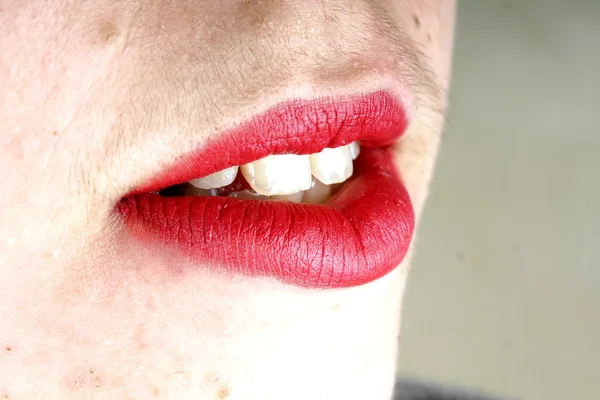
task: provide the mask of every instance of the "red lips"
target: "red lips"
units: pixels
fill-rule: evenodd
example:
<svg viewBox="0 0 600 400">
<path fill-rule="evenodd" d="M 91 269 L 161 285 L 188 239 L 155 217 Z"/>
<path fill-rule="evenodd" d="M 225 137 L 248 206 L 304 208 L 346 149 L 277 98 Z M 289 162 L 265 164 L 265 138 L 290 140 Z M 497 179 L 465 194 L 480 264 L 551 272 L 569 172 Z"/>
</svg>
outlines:
<svg viewBox="0 0 600 400">
<path fill-rule="evenodd" d="M 155 245 L 167 246 L 200 264 L 214 264 L 234 272 L 256 276 L 269 275 L 291 284 L 310 287 L 344 287 L 364 284 L 387 274 L 402 261 L 409 247 L 414 228 L 414 215 L 409 196 L 397 174 L 388 145 L 394 142 L 405 130 L 407 123 L 405 112 L 398 102 L 386 92 L 378 92 L 368 96 L 329 100 L 292 101 L 273 108 L 225 134 L 196 152 L 183 156 L 173 167 L 121 200 L 117 207 L 130 233 L 140 240 L 142 246 Z M 299 204 L 287 202 L 242 200 L 225 197 L 162 197 L 154 191 L 236 165 L 241 165 L 272 154 L 314 154 L 326 147 L 336 147 L 360 140 L 361 154 L 355 162 L 353 177 L 324 205 Z"/>
</svg>

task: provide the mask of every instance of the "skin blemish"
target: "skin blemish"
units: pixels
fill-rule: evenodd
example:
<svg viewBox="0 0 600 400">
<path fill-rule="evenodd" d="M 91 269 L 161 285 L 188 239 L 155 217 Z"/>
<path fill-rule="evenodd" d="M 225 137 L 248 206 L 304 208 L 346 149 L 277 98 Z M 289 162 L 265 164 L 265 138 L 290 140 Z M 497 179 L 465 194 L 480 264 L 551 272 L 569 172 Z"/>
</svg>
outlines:
<svg viewBox="0 0 600 400">
<path fill-rule="evenodd" d="M 105 47 L 109 47 L 118 41 L 121 36 L 120 30 L 114 22 L 110 21 L 106 21 L 101 23 L 98 29 L 98 41 L 99 45 Z"/>
<path fill-rule="evenodd" d="M 236 11 L 235 16 L 246 25 L 250 32 L 256 32 L 254 31 L 268 25 L 267 21 L 273 20 L 277 20 L 277 16 L 281 13 L 285 6 L 284 2 L 242 1 L 239 5 Z"/>
<path fill-rule="evenodd" d="M 414 14 L 416 15 L 413 15 L 413 21 L 417 29 L 420 29 L 421 25 L 421 21 L 418 15 Z"/>
<path fill-rule="evenodd" d="M 218 399 L 223 400 L 229 398 L 229 397 L 231 394 L 231 390 L 225 383 L 219 390 L 218 395 Z"/>
<path fill-rule="evenodd" d="M 255 18 L 254 22 L 257 27 L 259 27 L 263 25 L 265 20 L 264 16 L 262 15 L 257 15 Z"/>
<path fill-rule="evenodd" d="M 72 375 L 65 377 L 65 381 L 67 386 L 69 390 L 74 391 L 90 389 L 98 389 L 105 386 L 103 380 L 99 375 L 97 370 L 93 368 L 88 368 L 85 370 L 80 372 L 76 372 Z"/>
</svg>

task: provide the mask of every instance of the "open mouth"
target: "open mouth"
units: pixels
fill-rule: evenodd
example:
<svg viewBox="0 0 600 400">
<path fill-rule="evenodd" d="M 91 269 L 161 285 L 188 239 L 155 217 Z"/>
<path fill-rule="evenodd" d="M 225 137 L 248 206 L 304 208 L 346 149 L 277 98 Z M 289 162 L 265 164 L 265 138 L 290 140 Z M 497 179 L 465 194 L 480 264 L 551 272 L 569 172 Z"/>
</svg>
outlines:
<svg viewBox="0 0 600 400">
<path fill-rule="evenodd" d="M 213 265 L 239 273 L 257 276 L 272 276 L 284 282 L 307 287 L 344 287 L 364 284 L 387 274 L 402 261 L 409 247 L 414 228 L 414 215 L 409 196 L 397 172 L 389 146 L 401 136 L 407 125 L 406 113 L 398 101 L 387 92 L 377 92 L 367 96 L 293 101 L 275 107 L 222 135 L 196 152 L 186 155 L 150 182 L 121 199 L 116 209 L 121 214 L 130 233 L 149 246 L 167 246 L 200 265 Z"/>
<path fill-rule="evenodd" d="M 223 196 L 245 200 L 284 201 L 313 204 L 324 204 L 339 190 L 342 184 L 353 175 L 353 162 L 358 156 L 360 152 L 360 146 L 356 141 L 347 145 L 334 148 L 325 148 L 321 152 L 309 155 L 284 154 L 280 155 L 270 155 L 263 158 L 241 166 L 233 166 L 204 177 L 194 179 L 182 184 L 171 186 L 159 192 L 162 196 Z"/>
</svg>

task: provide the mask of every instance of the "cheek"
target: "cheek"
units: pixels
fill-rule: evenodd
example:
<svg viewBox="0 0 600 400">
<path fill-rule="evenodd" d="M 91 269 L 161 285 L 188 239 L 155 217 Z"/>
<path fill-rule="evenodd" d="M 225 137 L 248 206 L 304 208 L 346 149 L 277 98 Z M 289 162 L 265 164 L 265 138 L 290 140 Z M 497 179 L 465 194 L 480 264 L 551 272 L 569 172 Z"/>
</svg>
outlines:
<svg viewBox="0 0 600 400">
<path fill-rule="evenodd" d="M 432 89 L 433 96 L 422 98 L 412 122 L 406 134 L 395 146 L 397 156 L 396 160 L 411 197 L 417 216 L 421 213 L 427 195 L 445 119 L 444 112 L 446 105 L 450 74 L 451 52 L 453 32 L 455 1 L 435 0 L 412 0 L 410 1 L 392 1 L 393 6 L 397 11 L 395 15 L 406 34 L 415 42 L 420 53 L 425 56 L 420 59 L 433 73 L 432 77 L 437 87 Z"/>
<path fill-rule="evenodd" d="M 107 73 L 126 48 L 133 12 L 129 3 L 110 5 L 84 1 L 76 3 L 31 1 L 20 7 L 9 7 L 0 14 L 0 24 L 6 32 L 2 34 L 2 48 L 7 57 L 0 58 L 0 75 L 4 92 L 3 105 L 0 115 L 7 115 L 9 123 L 8 131 L 11 135 L 23 138 L 27 145 L 24 153 L 31 158 L 35 158 L 68 142 L 68 151 L 61 152 L 61 158 L 74 157 L 77 147 L 72 144 L 89 142 L 94 134 L 89 125 L 82 129 L 72 129 L 75 125 L 101 102 L 109 102 L 114 96 L 105 89 L 110 86 Z M 23 154 L 13 142 L 9 151 L 19 158 L 23 158 Z"/>
<path fill-rule="evenodd" d="M 123 56 L 134 11 L 129 3 L 109 5 L 120 9 L 110 9 L 106 4 L 87 2 L 53 2 L 31 1 L 19 7 L 8 7 L 0 13 L 0 24 L 2 31 L 2 52 L 9 55 L 0 59 L 0 80 L 2 84 L 2 107 L 0 111 L 0 120 L 9 122 L 2 127 L 0 167 L 4 188 L 13 195 L 0 199 L 0 204 L 12 209 L 14 215 L 28 204 L 36 204 L 26 212 L 38 227 L 37 235 L 49 232 L 42 224 L 51 219 L 69 221 L 88 211 L 83 199 L 91 195 L 84 192 L 91 189 L 89 182 L 99 182 L 96 175 L 100 172 L 98 156 L 90 157 L 91 153 L 100 153 L 97 143 L 102 136 L 108 135 L 109 103 L 113 102 L 116 90 L 109 80 L 109 74 L 116 61 Z M 37 241 L 52 246 L 53 238 Z"/>
<path fill-rule="evenodd" d="M 454 20 L 456 4 L 455 0 L 413 0 L 406 3 L 406 8 L 401 15 L 405 27 L 412 39 L 418 44 L 429 60 L 430 67 L 434 73 L 438 76 L 439 82 L 442 87 L 447 88 L 449 81 L 450 61 L 453 38 Z"/>
<path fill-rule="evenodd" d="M 3 39 L 3 51 L 8 53 L 11 57 L 3 57 L 2 72 L 7 79 L 8 92 L 13 94 L 9 105 L 17 109 L 25 103 L 30 107 L 29 111 L 44 112 L 54 117 L 47 121 L 47 125 L 52 125 L 51 121 L 57 121 L 57 127 L 66 124 L 65 118 L 72 117 L 76 110 L 72 107 L 64 108 L 70 104 L 78 104 L 89 95 L 90 83 L 95 81 L 102 72 L 106 65 L 124 46 L 127 32 L 120 30 L 114 22 L 106 21 L 101 9 L 93 8 L 84 12 L 85 4 L 69 6 L 58 4 L 48 7 L 40 2 L 29 2 L 26 6 L 16 10 L 8 10 L 9 15 L 2 18 L 2 22 L 6 24 L 8 32 Z M 123 21 L 118 25 L 125 25 L 127 21 Z M 60 112 L 53 116 L 52 112 Z"/>
</svg>

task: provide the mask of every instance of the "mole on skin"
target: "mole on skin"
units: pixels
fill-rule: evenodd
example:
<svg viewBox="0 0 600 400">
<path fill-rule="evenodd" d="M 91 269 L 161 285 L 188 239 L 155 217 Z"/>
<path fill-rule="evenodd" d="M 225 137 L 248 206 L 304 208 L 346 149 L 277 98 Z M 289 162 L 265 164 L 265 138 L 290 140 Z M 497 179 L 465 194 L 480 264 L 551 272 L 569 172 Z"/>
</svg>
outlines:
<svg viewBox="0 0 600 400">
<path fill-rule="evenodd" d="M 104 47 L 109 47 L 118 40 L 121 35 L 120 29 L 114 22 L 110 21 L 106 21 L 101 23 L 98 31 L 98 40 L 100 45 Z"/>
</svg>

